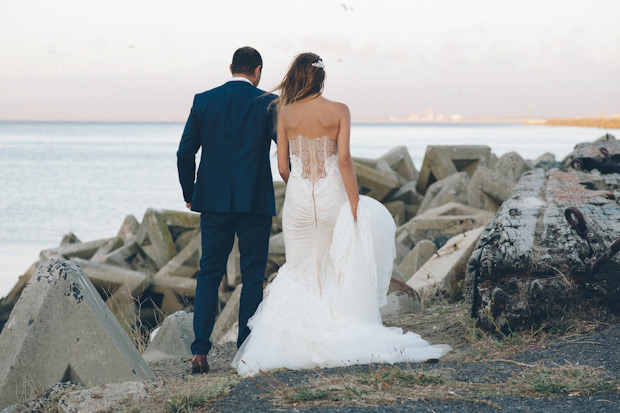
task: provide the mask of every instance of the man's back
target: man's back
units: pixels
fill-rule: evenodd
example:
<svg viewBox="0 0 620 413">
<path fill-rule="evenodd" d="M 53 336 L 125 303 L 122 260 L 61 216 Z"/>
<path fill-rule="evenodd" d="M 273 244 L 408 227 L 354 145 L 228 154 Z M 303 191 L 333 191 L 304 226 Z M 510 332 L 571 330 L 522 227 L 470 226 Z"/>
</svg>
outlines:
<svg viewBox="0 0 620 413">
<path fill-rule="evenodd" d="M 268 94 L 244 80 L 228 82 L 221 86 L 195 96 L 193 106 L 184 131 L 178 153 L 179 175 L 186 203 L 192 203 L 192 210 L 202 212 L 252 212 L 270 215 L 275 215 L 275 207 L 269 155 L 271 139 L 275 140 L 275 108 L 269 105 L 276 96 Z M 193 185 L 195 165 L 192 161 L 199 147 L 203 147 L 195 185 Z"/>
</svg>

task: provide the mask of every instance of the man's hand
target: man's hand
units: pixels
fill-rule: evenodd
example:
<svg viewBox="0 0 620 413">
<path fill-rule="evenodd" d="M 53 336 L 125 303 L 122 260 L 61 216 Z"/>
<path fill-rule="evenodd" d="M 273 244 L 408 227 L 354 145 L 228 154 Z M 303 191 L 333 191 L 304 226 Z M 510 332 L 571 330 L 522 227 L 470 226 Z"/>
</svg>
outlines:
<svg viewBox="0 0 620 413">
<path fill-rule="evenodd" d="M 191 210 L 191 208 L 192 204 L 190 203 L 186 203 L 186 205 L 187 209 Z"/>
</svg>

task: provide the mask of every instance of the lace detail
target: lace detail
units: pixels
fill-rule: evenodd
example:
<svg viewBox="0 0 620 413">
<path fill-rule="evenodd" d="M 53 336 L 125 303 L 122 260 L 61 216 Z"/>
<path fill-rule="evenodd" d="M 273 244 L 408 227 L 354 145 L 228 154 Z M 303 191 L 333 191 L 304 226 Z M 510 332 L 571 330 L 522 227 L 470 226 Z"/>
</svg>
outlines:
<svg viewBox="0 0 620 413">
<path fill-rule="evenodd" d="M 319 138 L 313 139 L 306 138 L 299 134 L 295 139 L 289 139 L 289 146 L 291 158 L 296 157 L 302 162 L 297 166 L 300 166 L 301 173 L 299 174 L 302 178 L 307 179 L 314 185 L 319 180 L 327 176 L 327 160 L 337 154 L 337 142 L 325 136 Z"/>
</svg>

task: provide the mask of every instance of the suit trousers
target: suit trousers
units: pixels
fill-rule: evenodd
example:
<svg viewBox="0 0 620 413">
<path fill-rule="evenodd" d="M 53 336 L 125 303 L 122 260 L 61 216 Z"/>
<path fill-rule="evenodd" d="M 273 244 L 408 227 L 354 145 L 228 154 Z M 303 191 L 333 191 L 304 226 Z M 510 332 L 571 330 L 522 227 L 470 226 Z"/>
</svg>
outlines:
<svg viewBox="0 0 620 413">
<path fill-rule="evenodd" d="M 212 346 L 210 339 L 216 318 L 218 302 L 218 289 L 226 270 L 227 261 L 233 245 L 235 232 L 239 240 L 240 259 L 243 288 L 241 292 L 239 314 L 239 331 L 237 347 L 241 345 L 250 332 L 247 323 L 256 310 L 263 297 L 264 274 L 266 267 L 272 220 L 270 215 L 255 213 L 231 212 L 227 213 L 213 212 L 201 212 L 201 223 L 202 254 L 200 262 L 200 270 L 197 276 L 197 284 L 194 302 L 194 327 L 195 339 L 191 346 L 192 354 L 207 354 Z"/>
</svg>

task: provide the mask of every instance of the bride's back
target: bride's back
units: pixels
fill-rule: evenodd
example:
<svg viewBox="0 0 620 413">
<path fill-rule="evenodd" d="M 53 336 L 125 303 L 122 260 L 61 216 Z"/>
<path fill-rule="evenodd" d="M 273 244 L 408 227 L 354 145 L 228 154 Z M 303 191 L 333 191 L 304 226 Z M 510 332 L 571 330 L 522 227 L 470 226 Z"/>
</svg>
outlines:
<svg viewBox="0 0 620 413">
<path fill-rule="evenodd" d="M 327 136 L 331 140 L 336 141 L 338 136 L 342 111 L 343 104 L 331 101 L 319 95 L 318 97 L 305 101 L 300 102 L 284 107 L 281 112 L 288 139 L 294 139 L 300 135 L 308 139 L 315 139 Z"/>
</svg>

